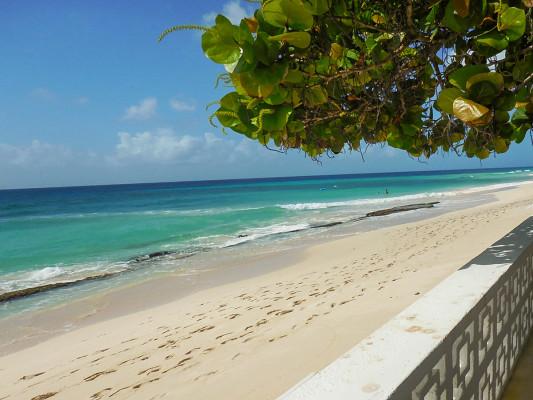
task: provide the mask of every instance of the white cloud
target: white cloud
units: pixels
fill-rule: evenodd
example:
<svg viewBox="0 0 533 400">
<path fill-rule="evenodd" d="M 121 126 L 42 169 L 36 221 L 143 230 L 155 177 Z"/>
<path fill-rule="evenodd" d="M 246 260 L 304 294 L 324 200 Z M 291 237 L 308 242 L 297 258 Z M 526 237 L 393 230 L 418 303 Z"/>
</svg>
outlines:
<svg viewBox="0 0 533 400">
<path fill-rule="evenodd" d="M 154 116 L 156 111 L 157 105 L 157 99 L 153 97 L 149 97 L 142 100 L 139 104 L 128 107 L 125 113 L 123 118 L 129 120 L 146 120 Z"/>
<path fill-rule="evenodd" d="M 184 112 L 182 111 L 188 112 L 193 111 L 196 109 L 195 104 L 182 101 L 175 99 L 171 99 L 169 103 L 170 103 L 171 108 L 179 112 Z"/>
<path fill-rule="evenodd" d="M 242 6 L 238 0 L 233 0 L 224 4 L 222 8 L 222 14 L 228 18 L 231 22 L 238 25 L 242 19 L 250 15 L 251 11 L 246 9 Z M 203 16 L 203 21 L 210 24 L 214 23 L 216 17 L 218 13 L 216 12 L 211 12 Z"/>
<path fill-rule="evenodd" d="M 0 143 L 0 160 L 4 163 L 8 165 L 23 167 L 27 166 L 31 167 L 40 166 L 62 165 L 73 158 L 73 154 L 71 150 L 63 146 L 45 143 L 38 140 L 33 140 L 29 146 L 16 146 Z"/>
<path fill-rule="evenodd" d="M 89 102 L 89 98 L 85 96 L 81 96 L 77 98 L 76 97 L 75 102 L 78 104 L 83 105 L 88 103 Z"/>
<path fill-rule="evenodd" d="M 217 157 L 224 162 L 233 162 L 237 159 L 251 155 L 251 149 L 247 143 L 242 140 L 238 142 L 230 139 L 222 139 L 209 132 L 199 136 L 188 135 L 178 135 L 169 129 L 160 129 L 154 132 L 149 131 L 138 133 L 118 132 L 119 142 L 116 146 L 114 155 L 108 158 L 108 162 L 121 164 L 139 162 L 169 164 L 192 164 L 212 160 Z"/>
<path fill-rule="evenodd" d="M 45 101 L 50 101 L 55 99 L 56 98 L 56 94 L 50 90 L 46 88 L 42 87 L 34 89 L 31 93 L 31 95 L 33 98 Z"/>
</svg>

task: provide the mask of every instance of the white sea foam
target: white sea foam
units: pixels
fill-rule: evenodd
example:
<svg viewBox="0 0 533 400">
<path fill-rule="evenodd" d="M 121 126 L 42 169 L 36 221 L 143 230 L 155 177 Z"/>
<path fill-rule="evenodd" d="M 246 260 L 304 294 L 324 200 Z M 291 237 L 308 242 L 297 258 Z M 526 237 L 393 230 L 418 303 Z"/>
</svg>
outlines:
<svg viewBox="0 0 533 400">
<path fill-rule="evenodd" d="M 64 268 L 56 266 L 54 267 L 46 267 L 42 269 L 34 271 L 31 271 L 28 275 L 26 279 L 30 281 L 43 281 L 47 280 L 63 275 L 65 272 Z"/>
<path fill-rule="evenodd" d="M 305 223 L 298 224 L 278 224 L 246 230 L 239 232 L 240 237 L 232 238 L 224 242 L 221 247 L 228 247 L 265 237 L 277 234 L 294 232 L 306 229 L 310 227 L 310 225 Z"/>
<path fill-rule="evenodd" d="M 92 263 L 77 264 L 66 266 L 63 265 L 49 266 L 35 270 L 15 272 L 3 275 L 0 284 L 0 293 L 4 293 L 16 290 L 50 284 L 69 282 L 80 280 L 93 276 L 99 275 L 112 272 L 119 272 L 129 268 L 128 262 L 94 262 Z"/>
<path fill-rule="evenodd" d="M 495 184 L 473 187 L 465 189 L 440 192 L 426 192 L 415 194 L 377 198 L 368 198 L 353 200 L 342 201 L 324 202 L 295 203 L 283 204 L 279 204 L 278 207 L 289 210 L 297 211 L 306 210 L 317 210 L 338 207 L 347 207 L 396 203 L 405 201 L 437 199 L 481 192 L 508 188 L 533 183 L 530 179 L 529 181 L 521 181 Z M 533 174 L 528 175 L 533 176 Z"/>
<path fill-rule="evenodd" d="M 335 207 L 356 206 L 378 204 L 382 204 L 405 201 L 433 198 L 439 198 L 447 196 L 455 196 L 458 192 L 449 191 L 451 192 L 428 192 L 416 194 L 390 197 L 376 198 L 371 198 L 352 200 L 345 201 L 325 202 L 298 203 L 290 204 L 284 204 L 278 205 L 279 207 L 290 210 L 315 210 Z"/>
</svg>

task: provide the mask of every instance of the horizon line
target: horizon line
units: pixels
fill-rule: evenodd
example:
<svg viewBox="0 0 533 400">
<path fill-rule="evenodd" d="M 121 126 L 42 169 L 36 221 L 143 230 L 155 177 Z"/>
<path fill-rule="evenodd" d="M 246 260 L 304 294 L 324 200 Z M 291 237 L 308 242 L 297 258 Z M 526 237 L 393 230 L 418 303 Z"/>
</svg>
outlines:
<svg viewBox="0 0 533 400">
<path fill-rule="evenodd" d="M 209 179 L 170 181 L 146 182 L 117 183 L 103 184 L 75 185 L 49 186 L 28 187 L 14 188 L 0 188 L 0 192 L 5 191 L 31 190 L 48 189 L 82 188 L 101 187 L 136 185 L 151 185 L 174 184 L 201 183 L 233 182 L 258 181 L 282 179 L 304 179 L 351 176 L 378 175 L 416 173 L 422 174 L 426 173 L 445 172 L 473 171 L 488 170 L 516 169 L 533 168 L 533 166 L 519 166 L 479 168 L 464 168 L 446 169 L 424 170 L 411 170 L 380 172 L 358 173 L 325 174 L 313 175 L 279 176 L 248 178 Z"/>
</svg>

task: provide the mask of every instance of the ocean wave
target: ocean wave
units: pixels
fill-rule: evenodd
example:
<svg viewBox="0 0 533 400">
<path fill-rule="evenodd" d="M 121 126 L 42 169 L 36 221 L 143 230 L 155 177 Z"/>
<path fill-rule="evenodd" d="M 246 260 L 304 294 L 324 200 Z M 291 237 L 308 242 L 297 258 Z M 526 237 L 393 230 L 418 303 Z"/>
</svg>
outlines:
<svg viewBox="0 0 533 400">
<path fill-rule="evenodd" d="M 278 205 L 280 208 L 299 211 L 300 210 L 316 210 L 336 207 L 368 205 L 377 204 L 383 204 L 397 202 L 423 199 L 434 198 L 441 198 L 447 196 L 455 196 L 459 192 L 452 191 L 448 192 L 426 192 L 417 194 L 378 198 L 369 198 L 353 200 L 328 202 L 314 202 L 304 203 L 282 204 Z"/>
<path fill-rule="evenodd" d="M 323 202 L 292 203 L 286 204 L 278 204 L 277 206 L 281 208 L 294 211 L 317 210 L 338 207 L 348 207 L 391 203 L 415 200 L 424 199 L 432 199 L 436 198 L 453 197 L 460 195 L 469 194 L 486 191 L 503 189 L 533 183 L 530 179 L 525 181 L 519 181 L 494 184 L 490 184 L 467 188 L 440 192 L 427 192 L 398 196 L 375 198 L 367 198 L 352 200 L 341 201 Z M 533 174 L 528 175 L 533 177 Z"/>
<path fill-rule="evenodd" d="M 130 268 L 129 262 L 95 262 L 91 263 L 86 263 L 63 266 L 65 265 L 48 266 L 37 269 L 11 273 L 2 275 L 0 283 L 0 294 L 45 285 L 49 285 L 74 282 L 105 274 L 115 274 L 125 271 Z"/>
<path fill-rule="evenodd" d="M 282 223 L 261 227 L 252 228 L 241 230 L 234 234 L 219 234 L 197 237 L 190 242 L 194 247 L 204 249 L 220 249 L 230 247 L 255 240 L 279 234 L 301 231 L 312 227 L 312 223 L 297 223 L 293 224 Z"/>
<path fill-rule="evenodd" d="M 503 183 L 484 185 L 485 186 L 480 186 L 464 189 L 457 192 L 459 194 L 469 194 L 483 192 L 510 188 L 529 184 L 533 184 L 533 180 L 527 180 L 525 181 L 520 181 Z"/>
<path fill-rule="evenodd" d="M 8 216 L 0 218 L 0 221 L 9 221 L 13 220 L 20 221 L 46 220 L 57 219 L 74 219 L 97 218 L 123 217 L 136 216 L 195 216 L 216 215 L 230 213 L 234 213 L 258 210 L 270 207 L 265 206 L 263 207 L 232 207 L 210 208 L 203 209 L 181 210 L 170 209 L 166 210 L 152 210 L 142 211 L 120 212 L 95 212 L 83 213 L 61 214 L 42 215 L 22 216 Z"/>
</svg>

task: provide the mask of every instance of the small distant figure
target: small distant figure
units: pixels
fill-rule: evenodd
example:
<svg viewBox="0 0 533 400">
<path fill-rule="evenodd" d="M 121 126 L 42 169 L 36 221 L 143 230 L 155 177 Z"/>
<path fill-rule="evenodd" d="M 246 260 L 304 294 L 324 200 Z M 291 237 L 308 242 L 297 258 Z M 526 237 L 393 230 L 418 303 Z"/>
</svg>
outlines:
<svg viewBox="0 0 533 400">
<path fill-rule="evenodd" d="M 385 191 L 385 195 L 388 195 L 389 193 L 388 189 L 386 187 Z"/>
</svg>

